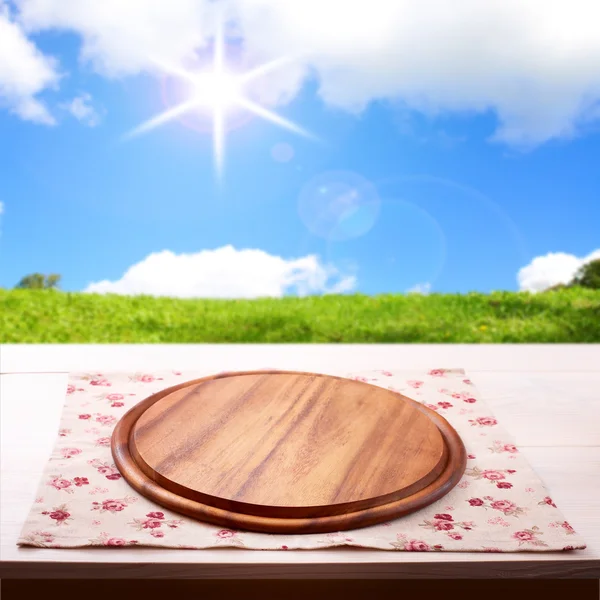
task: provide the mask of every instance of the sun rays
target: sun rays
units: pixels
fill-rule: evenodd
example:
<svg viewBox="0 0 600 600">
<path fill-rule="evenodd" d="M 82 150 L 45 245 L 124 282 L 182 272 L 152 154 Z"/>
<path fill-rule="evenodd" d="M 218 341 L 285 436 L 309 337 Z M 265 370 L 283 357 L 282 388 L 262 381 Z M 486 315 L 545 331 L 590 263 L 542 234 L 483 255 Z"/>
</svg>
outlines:
<svg viewBox="0 0 600 600">
<path fill-rule="evenodd" d="M 246 72 L 238 73 L 228 70 L 225 61 L 225 46 L 223 26 L 219 21 L 215 35 L 211 69 L 199 72 L 189 70 L 182 66 L 157 59 L 153 61 L 157 67 L 166 74 L 181 80 L 189 86 L 189 97 L 180 103 L 149 119 L 135 128 L 127 134 L 126 139 L 139 136 L 193 111 L 209 112 L 212 120 L 213 155 L 217 176 L 221 178 L 224 168 L 227 114 L 232 108 L 241 108 L 273 124 L 307 138 L 316 139 L 312 134 L 300 126 L 248 97 L 244 93 L 244 88 L 253 81 L 283 67 L 291 62 L 292 57 L 281 57 L 260 65 Z"/>
</svg>

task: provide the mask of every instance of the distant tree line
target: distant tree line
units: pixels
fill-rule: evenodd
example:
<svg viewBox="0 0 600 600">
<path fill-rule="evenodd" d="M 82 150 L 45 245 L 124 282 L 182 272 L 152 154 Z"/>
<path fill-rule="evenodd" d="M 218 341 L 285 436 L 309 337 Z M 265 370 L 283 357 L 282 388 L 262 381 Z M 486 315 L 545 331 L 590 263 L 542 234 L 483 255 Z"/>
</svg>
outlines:
<svg viewBox="0 0 600 600">
<path fill-rule="evenodd" d="M 39 273 L 33 273 L 22 278 L 15 287 L 17 289 L 58 289 L 61 277 L 59 274 L 52 274 L 46 275 Z"/>
<path fill-rule="evenodd" d="M 600 289 L 600 259 L 596 259 L 582 266 L 569 284 L 559 284 L 549 289 L 561 289 L 571 287 L 581 287 L 595 289 Z M 52 274 L 46 275 L 39 273 L 33 273 L 22 278 L 15 287 L 18 289 L 58 289 L 61 278 L 60 274 Z"/>
<path fill-rule="evenodd" d="M 549 289 L 562 289 L 572 287 L 581 287 L 593 289 L 600 289 L 600 259 L 596 259 L 583 265 L 582 265 L 569 284 L 558 284 Z"/>
</svg>

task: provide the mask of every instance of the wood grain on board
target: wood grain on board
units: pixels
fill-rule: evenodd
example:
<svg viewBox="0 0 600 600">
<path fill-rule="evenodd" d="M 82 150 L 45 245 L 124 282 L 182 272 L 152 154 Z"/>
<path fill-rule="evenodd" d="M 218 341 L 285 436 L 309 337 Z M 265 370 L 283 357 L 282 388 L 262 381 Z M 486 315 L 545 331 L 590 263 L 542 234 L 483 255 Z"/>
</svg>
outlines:
<svg viewBox="0 0 600 600">
<path fill-rule="evenodd" d="M 129 483 L 143 495 L 170 509 L 198 519 L 229 527 L 266 532 L 307 533 L 344 530 L 386 521 L 418 509 L 442 497 L 460 480 L 466 464 L 465 448 L 455 431 L 440 415 L 392 391 L 358 381 L 310 373 L 263 371 L 221 374 L 181 384 L 162 391 L 139 403 L 122 418 L 113 433 L 112 448 L 116 464 Z"/>
</svg>

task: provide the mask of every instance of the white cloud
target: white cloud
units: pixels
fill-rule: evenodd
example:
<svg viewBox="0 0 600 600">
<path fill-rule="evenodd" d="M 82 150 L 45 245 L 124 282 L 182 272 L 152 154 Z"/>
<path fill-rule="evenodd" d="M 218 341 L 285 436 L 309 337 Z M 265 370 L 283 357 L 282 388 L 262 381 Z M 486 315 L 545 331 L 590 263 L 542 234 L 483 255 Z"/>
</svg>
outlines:
<svg viewBox="0 0 600 600">
<path fill-rule="evenodd" d="M 84 92 L 69 102 L 61 104 L 61 107 L 67 111 L 80 122 L 90 127 L 94 127 L 100 123 L 100 116 L 98 112 L 92 104 L 92 97 L 89 93 Z"/>
<path fill-rule="evenodd" d="M 355 287 L 356 279 L 342 275 L 331 267 L 322 264 L 316 256 L 312 255 L 287 260 L 256 249 L 237 250 L 231 245 L 191 254 L 176 254 L 168 250 L 151 254 L 127 270 L 121 279 L 114 281 L 101 281 L 90 284 L 84 291 L 95 293 L 111 293 L 129 295 L 142 294 L 188 298 L 197 297 L 231 298 L 280 297 L 289 293 L 295 293 L 302 296 L 311 294 L 348 292 Z"/>
<path fill-rule="evenodd" d="M 574 135 L 581 125 L 597 117 L 600 98 L 600 3 L 595 0 L 454 0 L 285 0 L 226 0 L 223 4 L 236 23 L 250 58 L 259 61 L 296 53 L 304 56 L 296 66 L 275 72 L 260 83 L 262 95 L 273 102 L 293 100 L 309 72 L 318 76 L 320 94 L 327 104 L 358 112 L 375 99 L 392 99 L 402 101 L 403 106 L 427 113 L 495 111 L 500 121 L 494 139 L 517 145 L 532 145 L 557 137 Z M 78 32 L 83 38 L 82 57 L 106 75 L 124 75 L 152 69 L 150 57 L 158 54 L 171 59 L 181 58 L 203 44 L 212 31 L 212 15 L 216 3 L 205 0 L 173 0 L 150 3 L 144 0 L 18 0 L 24 24 L 33 29 L 61 28 Z"/>
<path fill-rule="evenodd" d="M 431 291 L 432 286 L 428 281 L 423 283 L 419 283 L 407 290 L 407 294 L 411 294 L 428 295 Z"/>
<path fill-rule="evenodd" d="M 530 264 L 520 269 L 517 277 L 520 290 L 536 292 L 544 290 L 559 284 L 569 284 L 581 266 L 587 263 L 600 258 L 600 250 L 596 250 L 587 256 L 582 258 L 566 253 L 550 253 L 533 259 Z"/>
<path fill-rule="evenodd" d="M 42 54 L 37 48 L 27 37 L 19 25 L 12 19 L 7 6 L 0 0 L 0 106 L 4 106 L 22 119 L 48 125 L 53 125 L 55 121 L 45 105 L 35 96 L 45 89 L 53 86 L 57 83 L 59 76 L 56 70 L 56 64 L 53 59 Z"/>
<path fill-rule="evenodd" d="M 76 31 L 82 38 L 83 43 L 81 53 L 82 59 L 91 63 L 98 72 L 113 77 L 133 74 L 152 68 L 152 56 L 175 60 L 183 58 L 198 47 L 205 43 L 206 35 L 205 27 L 212 12 L 210 2 L 203 0 L 156 0 L 151 2 L 143 0 L 17 0 L 23 23 L 31 30 L 57 29 Z"/>
<path fill-rule="evenodd" d="M 4 206 L 3 202 L 0 201 L 0 216 L 4 214 Z"/>
</svg>

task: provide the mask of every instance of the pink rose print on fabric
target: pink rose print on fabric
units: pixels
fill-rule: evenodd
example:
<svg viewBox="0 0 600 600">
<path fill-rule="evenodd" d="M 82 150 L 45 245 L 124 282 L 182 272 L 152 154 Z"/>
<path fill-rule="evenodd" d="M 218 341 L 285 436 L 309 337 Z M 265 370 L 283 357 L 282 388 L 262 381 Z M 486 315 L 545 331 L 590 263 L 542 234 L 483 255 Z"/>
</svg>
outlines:
<svg viewBox="0 0 600 600">
<path fill-rule="evenodd" d="M 519 542 L 519 546 L 526 545 L 545 547 L 548 545 L 546 543 L 539 539 L 539 536 L 543 534 L 537 526 L 533 526 L 532 528 L 519 531 L 513 533 L 512 537 Z"/>
<path fill-rule="evenodd" d="M 51 511 L 43 511 L 41 514 L 49 517 L 57 526 L 65 524 L 71 519 L 71 515 L 66 504 L 63 504 L 53 508 Z"/>
<path fill-rule="evenodd" d="M 154 375 L 146 373 L 135 373 L 130 379 L 130 380 L 143 383 L 151 383 L 155 381 L 160 381 L 164 379 L 161 377 L 155 377 Z"/>
<path fill-rule="evenodd" d="M 71 488 L 72 482 L 68 479 L 64 478 L 60 475 L 50 477 L 52 478 L 46 484 L 59 491 L 63 490 L 67 493 L 71 494 L 75 491 Z"/>
<path fill-rule="evenodd" d="M 111 444 L 111 438 L 109 437 L 101 437 L 96 440 L 95 445 L 108 448 Z"/>
<path fill-rule="evenodd" d="M 407 551 L 416 551 L 420 552 L 427 551 L 431 551 L 432 548 L 426 543 L 422 541 L 415 540 L 411 540 L 404 545 L 404 549 Z"/>
<path fill-rule="evenodd" d="M 110 546 L 123 546 L 127 544 L 126 540 L 122 538 L 117 538 L 113 537 L 106 540 L 105 545 Z"/>
<path fill-rule="evenodd" d="M 495 517 L 488 520 L 487 523 L 491 525 L 499 525 L 503 527 L 510 527 L 510 523 L 504 519 L 502 518 L 504 517 L 497 516 L 499 517 Z"/>
<path fill-rule="evenodd" d="M 486 470 L 482 470 L 476 467 L 465 470 L 465 475 L 478 480 L 484 479 L 495 485 L 501 489 L 508 489 L 513 487 L 512 483 L 503 481 L 507 476 L 517 472 L 511 469 L 495 470 L 488 469 Z"/>
<path fill-rule="evenodd" d="M 382 369 L 381 374 L 388 377 L 393 376 L 393 373 Z"/>
<path fill-rule="evenodd" d="M 472 381 L 469 379 L 463 379 L 462 382 L 467 385 L 473 385 Z"/>
<path fill-rule="evenodd" d="M 104 426 L 109 426 L 113 425 L 117 422 L 117 418 L 113 415 L 107 415 L 97 414 L 97 415 L 94 420 Z"/>
<path fill-rule="evenodd" d="M 51 547 L 55 541 L 55 537 L 53 533 L 48 532 L 44 531 L 37 530 L 32 532 L 24 538 L 32 544 L 37 546 L 44 547 Z"/>
<path fill-rule="evenodd" d="M 485 496 L 484 499 L 478 498 L 471 498 L 468 502 L 471 507 L 482 507 L 487 510 L 489 508 L 502 512 L 504 515 L 517 517 L 520 515 L 526 514 L 526 509 L 518 506 L 516 503 L 506 499 L 495 499 L 490 496 Z"/>
<path fill-rule="evenodd" d="M 147 513 L 145 518 L 140 519 L 136 518 L 132 522 L 128 523 L 139 531 L 159 529 L 164 525 L 165 526 L 174 529 L 179 527 L 183 522 L 183 520 L 177 519 L 165 519 L 164 513 L 159 511 Z"/>
<path fill-rule="evenodd" d="M 49 547 L 50 545 L 54 543 L 54 534 L 50 533 L 46 531 L 33 531 L 29 537 L 30 541 L 35 543 L 36 542 L 41 546 Z"/>
<path fill-rule="evenodd" d="M 126 508 L 131 504 L 136 502 L 138 498 L 132 497 L 127 497 L 120 499 L 106 499 L 100 502 L 92 502 L 92 510 L 98 511 L 101 513 L 109 512 L 112 513 L 117 513 L 122 511 Z"/>
<path fill-rule="evenodd" d="M 81 420 L 88 420 L 92 418 L 92 415 L 90 414 L 81 414 L 77 417 Z"/>
<path fill-rule="evenodd" d="M 78 455 L 82 452 L 80 449 L 76 448 L 64 448 L 60 450 L 63 457 L 63 458 L 68 459 Z"/>
<path fill-rule="evenodd" d="M 485 470 L 481 472 L 481 477 L 494 481 L 505 478 L 505 476 L 502 472 L 495 470 Z"/>
<path fill-rule="evenodd" d="M 101 378 L 95 378 L 97 379 L 93 379 L 88 383 L 93 386 L 104 387 L 109 387 L 112 385 L 107 379 Z"/>
<path fill-rule="evenodd" d="M 80 487 L 85 485 L 89 485 L 89 481 L 87 477 L 75 477 L 73 480 L 74 484 L 78 487 Z"/>
<path fill-rule="evenodd" d="M 125 397 L 122 393 L 112 393 L 105 396 L 105 400 L 109 402 L 112 408 L 120 408 L 126 405 L 124 401 Z"/>
<path fill-rule="evenodd" d="M 497 425 L 497 420 L 493 417 L 479 417 L 468 422 L 473 426 L 485 427 L 489 427 Z"/>
<path fill-rule="evenodd" d="M 438 520 L 453 521 L 453 517 L 449 514 L 436 514 L 435 516 L 434 514 L 434 519 Z"/>
<path fill-rule="evenodd" d="M 322 539 L 318 541 L 318 544 L 326 546 L 329 545 L 342 545 L 346 542 L 354 542 L 353 538 L 344 532 L 334 532 L 326 534 L 326 540 Z"/>
<path fill-rule="evenodd" d="M 391 546 L 398 550 L 401 550 L 415 552 L 427 552 L 443 550 L 443 546 L 439 544 L 432 545 L 422 540 L 411 539 L 405 534 L 398 534 L 396 542 L 390 542 Z"/>
<path fill-rule="evenodd" d="M 84 430 L 85 433 L 91 435 L 100 435 L 101 433 L 100 429 L 99 429 L 95 427 L 91 427 Z"/>
<path fill-rule="evenodd" d="M 443 409 L 448 409 L 454 407 L 452 406 L 454 405 L 449 402 L 439 402 L 437 403 L 438 407 L 439 407 Z"/>
<path fill-rule="evenodd" d="M 235 532 L 231 530 L 223 529 L 216 533 L 217 537 L 224 539 L 232 537 L 235 535 Z"/>
<path fill-rule="evenodd" d="M 497 510 L 500 510 L 506 514 L 513 511 L 517 508 L 517 505 L 513 502 L 506 500 L 498 500 L 490 502 L 490 507 Z"/>
<path fill-rule="evenodd" d="M 433 369 L 428 372 L 428 376 L 429 375 L 433 377 L 444 377 L 446 373 L 446 369 Z"/>
<path fill-rule="evenodd" d="M 71 429 L 67 428 L 63 428 L 59 429 L 59 437 L 65 437 L 69 435 L 71 433 Z"/>
<path fill-rule="evenodd" d="M 450 390 L 446 388 L 440 388 L 438 392 L 449 396 L 456 400 L 464 402 L 471 404 L 477 402 L 476 398 L 474 398 L 470 392 L 457 392 Z"/>
<path fill-rule="evenodd" d="M 552 507 L 556 508 L 556 504 L 553 501 L 549 496 L 545 496 L 542 501 L 538 502 L 538 505 L 548 505 Z"/>
<path fill-rule="evenodd" d="M 409 386 L 415 389 L 419 389 L 424 385 L 424 381 L 414 380 L 408 380 L 407 383 Z"/>
<path fill-rule="evenodd" d="M 554 528 L 562 528 L 565 532 L 567 535 L 571 535 L 575 534 L 575 531 L 573 527 L 566 521 L 556 521 L 549 524 L 549 527 Z"/>
<path fill-rule="evenodd" d="M 165 534 L 164 533 L 163 531 L 159 530 L 153 530 L 152 532 L 151 530 L 151 535 L 156 538 L 163 538 Z"/>
<path fill-rule="evenodd" d="M 445 513 L 439 513 L 434 515 L 433 519 L 426 520 L 418 525 L 431 531 L 444 532 L 449 536 L 451 536 L 450 532 L 455 533 L 454 529 L 462 529 L 466 531 L 472 530 L 475 526 L 472 521 L 454 521 L 452 515 Z M 459 538 L 451 538 L 455 540 Z"/>
<path fill-rule="evenodd" d="M 131 393 L 126 394 L 115 392 L 111 393 L 102 394 L 96 397 L 98 400 L 102 400 L 107 402 L 112 408 L 119 408 L 125 406 L 125 400 L 126 396 L 134 396 L 137 394 Z"/>
<path fill-rule="evenodd" d="M 504 443 L 497 440 L 493 442 L 493 446 L 488 449 L 494 453 L 506 453 L 513 454 L 518 453 L 518 449 L 514 444 L 510 443 Z"/>
<path fill-rule="evenodd" d="M 109 480 L 117 480 L 121 478 L 121 476 L 117 469 L 115 465 L 111 463 L 104 462 L 98 459 L 94 459 L 87 462 L 100 473 L 99 474 L 103 475 Z"/>
<path fill-rule="evenodd" d="M 91 545 L 96 545 L 116 547 L 137 545 L 139 541 L 135 540 L 127 540 L 124 538 L 110 536 L 107 532 L 102 532 L 98 537 L 94 539 L 90 539 Z"/>
<path fill-rule="evenodd" d="M 218 543 L 227 543 L 228 545 L 233 544 L 237 546 L 243 547 L 244 543 L 240 536 L 239 532 L 233 530 L 227 529 L 221 529 L 215 533 L 216 541 Z"/>
<path fill-rule="evenodd" d="M 78 388 L 73 384 L 68 384 L 67 387 L 67 392 L 66 390 L 67 395 L 71 395 L 75 393 L 76 392 L 81 392 L 85 391 L 84 388 Z"/>
</svg>

